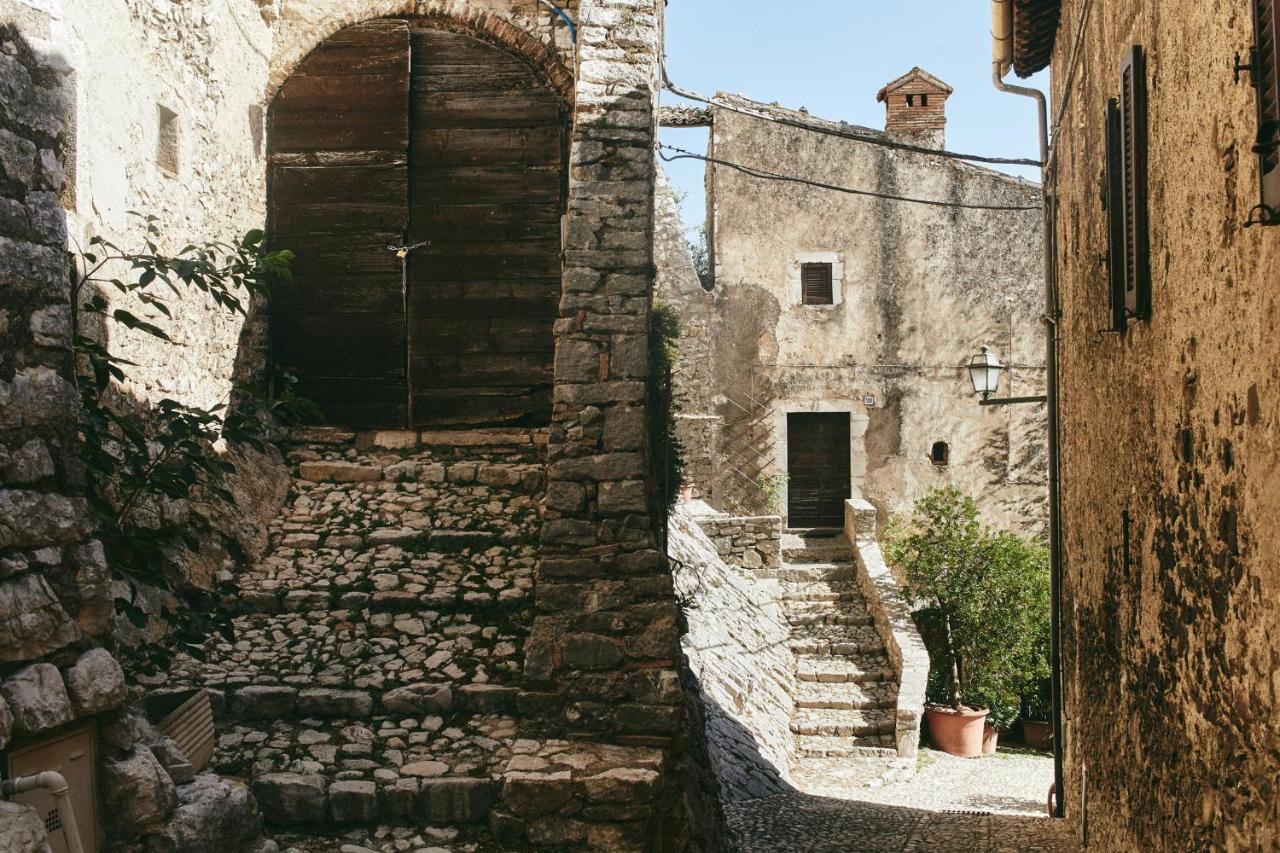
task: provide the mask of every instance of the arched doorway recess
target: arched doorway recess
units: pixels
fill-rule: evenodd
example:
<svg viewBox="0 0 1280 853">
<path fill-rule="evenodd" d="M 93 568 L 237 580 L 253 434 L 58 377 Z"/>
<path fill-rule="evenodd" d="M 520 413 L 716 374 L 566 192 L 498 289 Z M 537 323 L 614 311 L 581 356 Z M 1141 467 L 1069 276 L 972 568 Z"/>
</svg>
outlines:
<svg viewBox="0 0 1280 853">
<path fill-rule="evenodd" d="M 555 322 L 560 292 L 560 239 L 567 184 L 568 112 L 561 95 L 522 58 L 471 35 L 436 28 L 422 20 L 380 19 L 351 26 L 329 37 L 299 64 L 272 102 L 269 129 L 269 233 L 275 246 L 296 251 L 295 283 L 279 286 L 272 296 L 272 344 L 275 363 L 299 376 L 299 392 L 319 405 L 330 424 L 352 427 L 427 427 L 549 423 Z M 420 245 L 402 259 L 388 247 Z"/>
</svg>

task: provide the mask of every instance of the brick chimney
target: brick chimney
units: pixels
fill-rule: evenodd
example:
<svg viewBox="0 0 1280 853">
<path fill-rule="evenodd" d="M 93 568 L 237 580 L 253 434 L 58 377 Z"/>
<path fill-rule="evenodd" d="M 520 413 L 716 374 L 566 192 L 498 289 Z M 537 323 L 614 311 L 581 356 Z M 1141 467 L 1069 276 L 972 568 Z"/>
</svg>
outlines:
<svg viewBox="0 0 1280 853">
<path fill-rule="evenodd" d="M 940 149 L 945 146 L 946 102 L 954 90 L 948 84 L 916 66 L 909 72 L 886 85 L 877 95 L 877 100 L 886 104 L 886 133 L 905 142 Z"/>
</svg>

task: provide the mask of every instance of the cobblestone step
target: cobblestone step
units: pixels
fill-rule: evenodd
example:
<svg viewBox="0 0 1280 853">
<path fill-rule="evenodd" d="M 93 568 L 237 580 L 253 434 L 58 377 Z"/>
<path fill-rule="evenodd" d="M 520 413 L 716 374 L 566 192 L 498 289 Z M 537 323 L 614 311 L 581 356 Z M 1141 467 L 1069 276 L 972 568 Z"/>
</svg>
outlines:
<svg viewBox="0 0 1280 853">
<path fill-rule="evenodd" d="M 885 659 L 879 655 L 861 655 L 854 657 L 804 656 L 797 658 L 796 680 L 803 682 L 846 683 L 896 682 L 896 675 Z"/>
<path fill-rule="evenodd" d="M 799 607 L 788 604 L 785 608 L 788 620 L 793 627 L 810 626 L 844 626 L 852 628 L 873 626 L 874 621 L 870 614 L 862 610 L 848 610 L 829 607 Z"/>
<path fill-rule="evenodd" d="M 897 685 L 891 682 L 848 683 L 801 682 L 796 687 L 795 702 L 796 708 L 840 710 L 870 710 L 881 709 L 890 710 L 896 708 Z"/>
<path fill-rule="evenodd" d="M 857 710 L 842 710 L 805 708 L 797 711 L 793 716 L 790 727 L 792 732 L 799 735 L 842 737 L 857 737 L 894 734 L 896 724 L 895 713 L 879 709 Z"/>
<path fill-rule="evenodd" d="M 789 645 L 794 654 L 800 655 L 828 656 L 826 655 L 848 656 L 866 653 L 880 653 L 884 652 L 883 641 L 874 626 L 833 626 L 815 625 L 794 627 Z"/>
<path fill-rule="evenodd" d="M 827 583 L 837 582 L 852 583 L 854 570 L 852 562 L 816 561 L 807 563 L 784 562 L 777 573 L 777 578 L 785 584 L 796 583 L 809 584 L 826 582 Z"/>
<path fill-rule="evenodd" d="M 522 540 L 516 545 L 468 548 L 452 553 L 427 550 L 421 553 L 411 547 L 388 545 L 360 551 L 323 548 L 305 554 L 287 549 L 280 550 L 239 579 L 239 602 L 243 611 L 265 613 L 365 609 L 387 612 L 403 612 L 421 609 L 447 611 L 522 604 L 532 591 L 537 547 Z"/>
<path fill-rule="evenodd" d="M 813 536 L 784 532 L 781 543 L 783 561 L 794 562 L 838 561 L 843 562 L 852 562 L 852 552 L 848 542 L 842 534 L 826 536 Z"/>
<path fill-rule="evenodd" d="M 795 735 L 797 755 L 805 758 L 839 757 L 854 759 L 875 759 L 882 760 L 888 757 L 886 753 L 892 751 L 897 752 L 894 735 L 872 735 L 860 737 Z"/>
<path fill-rule="evenodd" d="M 801 602 L 821 602 L 835 604 L 849 602 L 860 604 L 865 601 L 865 597 L 852 578 L 846 579 L 823 580 L 807 582 L 803 581 L 783 582 L 783 600 Z"/>
</svg>

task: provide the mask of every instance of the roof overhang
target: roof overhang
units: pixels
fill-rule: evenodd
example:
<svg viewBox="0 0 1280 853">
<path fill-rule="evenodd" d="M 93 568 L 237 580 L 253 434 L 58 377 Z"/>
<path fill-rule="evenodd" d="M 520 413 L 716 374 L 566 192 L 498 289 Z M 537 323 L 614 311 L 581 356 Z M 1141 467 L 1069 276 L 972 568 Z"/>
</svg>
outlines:
<svg viewBox="0 0 1280 853">
<path fill-rule="evenodd" d="M 1018 76 L 1025 78 L 1049 66 L 1054 48 L 1061 15 L 1061 0 L 1013 0 L 1013 67 Z"/>
</svg>

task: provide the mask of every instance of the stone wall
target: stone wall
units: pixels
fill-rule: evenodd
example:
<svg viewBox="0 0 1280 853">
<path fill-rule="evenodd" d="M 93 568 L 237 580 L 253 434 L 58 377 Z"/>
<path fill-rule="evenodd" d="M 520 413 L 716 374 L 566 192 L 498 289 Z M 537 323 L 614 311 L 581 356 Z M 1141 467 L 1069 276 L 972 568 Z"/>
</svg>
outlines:
<svg viewBox="0 0 1280 853">
<path fill-rule="evenodd" d="M 686 607 L 687 632 L 681 642 L 699 688 L 711 754 L 725 803 L 757 798 L 787 790 L 795 739 L 790 730 L 795 682 L 795 661 L 789 645 L 792 629 L 783 610 L 777 581 L 762 578 L 759 572 L 725 557 L 702 529 L 702 523 L 679 507 L 670 517 L 668 546 L 672 557 L 677 560 L 676 583 Z"/>
<path fill-rule="evenodd" d="M 520 669 L 519 689 L 508 681 L 503 702 L 541 738 L 537 760 L 513 755 L 514 764 L 575 762 L 569 794 L 609 826 L 593 829 L 540 812 L 517 785 L 502 794 L 508 830 L 537 839 L 670 850 L 719 849 L 712 785 L 700 770 L 701 726 L 691 733 L 681 675 L 678 609 L 667 561 L 656 547 L 646 432 L 647 327 L 651 300 L 655 108 L 663 6 L 654 0 L 597 0 L 566 4 L 579 26 L 576 45 L 562 22 L 536 0 L 380 0 L 357 6 L 335 0 L 272 0 L 166 5 L 133 0 L 107 8 L 84 0 L 2 0 L 2 11 L 65 56 L 74 90 L 74 146 L 68 143 L 71 190 L 63 196 L 75 238 L 103 235 L 129 248 L 139 233 L 123 212 L 134 207 L 161 217 L 167 250 L 191 240 L 229 239 L 263 221 L 263 116 L 271 95 L 313 45 L 345 25 L 380 15 L 418 15 L 448 27 L 475 31 L 531 58 L 575 103 L 565 244 L 564 292 L 556 327 L 555 420 L 549 436 L 543 534 L 521 591 L 536 585 L 529 622 L 512 633 L 482 638 L 496 668 Z M 183 296 L 172 323 L 126 302 L 116 303 L 168 329 L 179 346 L 163 346 L 126 334 L 111 337 L 112 351 L 139 362 L 129 394 L 143 404 L 167 397 L 205 407 L 228 396 L 232 380 L 260 376 L 265 360 L 260 311 L 247 324 Z M 21 576 L 38 560 L 68 559 L 83 537 L 73 496 L 50 474 L 31 481 L 42 489 L 9 490 L 16 511 L 49 524 L 48 534 L 4 543 L 5 573 Z M 49 365 L 32 366 L 22 349 L 5 348 L 5 395 L 59 402 L 67 451 L 71 427 L 65 352 L 36 341 Z M 317 589 L 290 589 L 242 603 L 262 609 L 270 598 L 280 613 L 254 613 L 243 641 L 250 649 L 300 630 L 293 608 L 313 605 Z M 237 684 L 226 699 L 230 714 L 276 701 L 313 709 L 322 700 L 293 685 Z M 17 276 L 60 282 L 62 232 L 45 228 Z M 233 647 L 207 671 L 211 677 L 269 677 L 269 660 Z M 12 326 L 56 337 L 61 294 L 38 305 L 24 303 Z M 360 672 L 324 696 L 354 717 L 364 712 L 362 694 L 387 673 Z M 157 782 L 158 807 L 117 838 L 122 848 L 156 832 L 177 800 Z M 395 618 L 376 626 L 376 639 L 405 647 L 421 645 L 414 619 Z M 13 162 L 54 172 L 53 125 Z M 335 633 L 307 636 L 300 665 L 345 654 Z M 136 761 L 143 777 L 153 768 L 141 755 L 146 739 L 123 737 L 109 761 Z M 57 188 L 40 176 L 42 200 L 15 195 L 12 213 L 48 212 Z M 526 782 L 554 794 L 564 781 L 554 769 Z M 15 451 L 25 448 L 38 423 L 15 423 Z M 354 515 L 394 509 L 373 498 L 348 507 Z M 267 547 L 266 521 L 255 528 L 250 560 Z M 67 593 L 61 607 L 69 619 L 90 613 Z M 68 512 L 29 513 L 29 509 L 64 500 Z M 620 815 L 622 800 L 636 803 L 648 817 Z M 44 538 L 65 540 L 66 553 L 44 549 Z M 258 486 L 252 477 L 235 485 L 246 496 Z M 50 593 L 49 619 L 65 624 Z M 266 506 L 280 491 L 272 486 L 255 505 Z M 264 696 L 249 686 L 293 689 Z M 306 531 L 295 531 L 299 550 L 309 547 Z M 466 626 L 441 624 L 467 639 Z M 572 750 L 553 736 L 574 735 Z M 259 761 L 247 752 L 229 763 Z M 76 594 L 95 589 L 86 576 Z"/>
<path fill-rule="evenodd" d="M 753 572 L 763 578 L 775 575 L 781 564 L 781 518 L 777 516 L 733 516 L 716 514 L 696 516 L 696 522 L 716 548 L 722 560 L 729 564 Z"/>
<path fill-rule="evenodd" d="M 897 680 L 895 739 L 899 758 L 914 759 L 919 745 L 930 663 L 926 647 L 913 618 L 910 605 L 885 559 L 877 538 L 876 509 L 863 499 L 846 502 L 844 532 L 855 553 L 855 581 L 862 594 Z"/>
<path fill-rule="evenodd" d="M 977 497 L 988 522 L 1029 533 L 1043 532 L 1046 499 L 1043 406 L 979 408 L 964 367 L 983 344 L 991 347 L 1010 368 L 1001 394 L 1028 395 L 1043 393 L 1042 250 L 1038 186 L 1005 174 L 926 154 L 899 151 L 819 133 L 829 129 L 879 138 L 879 131 L 818 119 L 805 113 L 725 95 L 728 103 L 794 123 L 785 125 L 713 107 L 712 153 L 716 158 L 857 189 L 959 203 L 1033 208 L 1016 212 L 942 208 L 848 195 L 751 177 L 729 168 L 708 166 L 708 199 L 715 286 L 710 293 L 677 272 L 660 276 L 658 298 L 677 305 L 686 320 L 680 343 L 686 362 L 676 374 L 687 454 L 694 461 L 700 495 L 720 509 L 740 513 L 775 511 L 760 479 L 779 478 L 782 511 L 786 513 L 786 415 L 790 412 L 849 412 L 851 421 L 851 493 L 876 505 L 882 523 L 934 487 L 953 485 Z M 834 305 L 806 307 L 799 298 L 800 263 L 832 262 Z M 948 465 L 933 465 L 929 452 L 939 440 L 950 445 Z"/>
<path fill-rule="evenodd" d="M 1274 846 L 1280 810 L 1276 786 L 1280 596 L 1280 369 L 1274 331 L 1280 319 L 1275 282 L 1280 275 L 1280 228 L 1243 226 L 1260 197 L 1254 93 L 1245 74 L 1237 85 L 1228 59 L 1254 42 L 1248 4 L 1226 0 L 1094 4 L 1077 51 L 1076 32 L 1087 2 L 1066 0 L 1053 61 L 1053 100 L 1062 114 L 1055 141 L 1056 228 L 1062 305 L 1061 350 L 1063 574 L 1062 601 L 1066 730 L 1066 811 L 1094 849 L 1260 849 Z M 1098 333 L 1108 326 L 1106 217 L 1097 198 L 1105 164 L 1104 121 L 1107 100 L 1118 96 L 1121 58 L 1137 43 L 1148 51 L 1152 316 L 1123 335 Z M 1068 62 L 1079 62 L 1068 100 Z"/>
</svg>

